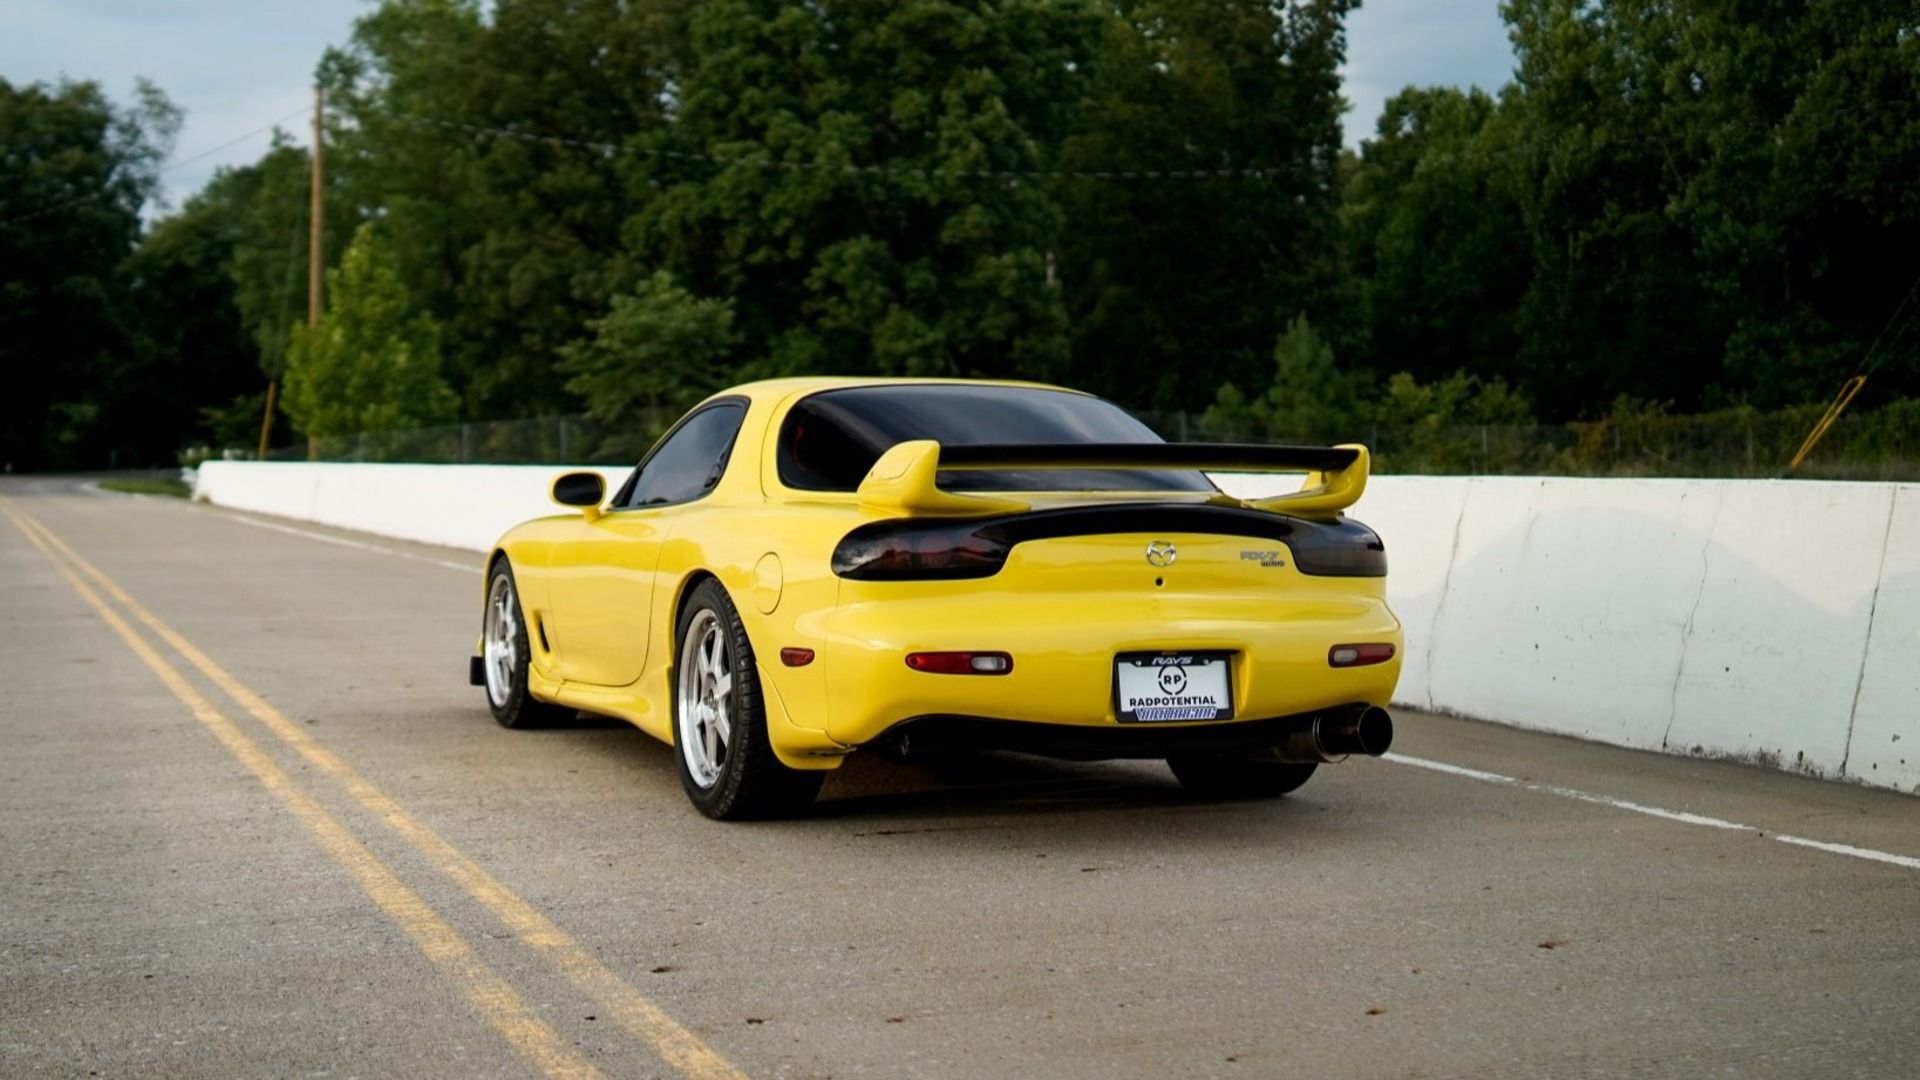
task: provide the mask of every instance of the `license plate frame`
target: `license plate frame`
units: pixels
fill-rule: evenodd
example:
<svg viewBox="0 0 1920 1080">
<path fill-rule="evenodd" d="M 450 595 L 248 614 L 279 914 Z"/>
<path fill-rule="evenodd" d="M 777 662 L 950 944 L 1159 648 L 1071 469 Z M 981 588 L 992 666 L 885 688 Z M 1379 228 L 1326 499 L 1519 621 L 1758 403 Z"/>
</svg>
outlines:
<svg viewBox="0 0 1920 1080">
<path fill-rule="evenodd" d="M 1235 711 L 1233 696 L 1233 652 L 1226 650 L 1154 650 L 1125 652 L 1114 655 L 1112 688 L 1114 714 L 1118 723 L 1137 724 L 1212 722 L 1234 719 Z M 1134 679 L 1123 679 L 1123 671 L 1140 672 L 1179 668 L 1179 687 L 1170 692 L 1144 699 L 1158 702 L 1165 698 L 1166 704 L 1141 705 L 1143 698 L 1137 691 L 1130 697 L 1125 683 L 1135 683 Z M 1207 671 L 1209 679 L 1218 676 L 1217 694 L 1210 686 L 1204 693 L 1189 693 L 1193 667 Z M 1158 689 L 1169 689 L 1163 676 L 1150 676 L 1160 683 Z M 1180 700 L 1188 698 L 1205 698 L 1205 702 Z"/>
</svg>

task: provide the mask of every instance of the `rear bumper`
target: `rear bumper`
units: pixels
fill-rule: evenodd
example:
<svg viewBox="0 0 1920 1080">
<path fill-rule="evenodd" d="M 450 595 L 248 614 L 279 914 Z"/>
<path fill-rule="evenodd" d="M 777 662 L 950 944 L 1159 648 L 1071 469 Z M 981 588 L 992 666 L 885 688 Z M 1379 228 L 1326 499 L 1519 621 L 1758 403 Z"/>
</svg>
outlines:
<svg viewBox="0 0 1920 1080">
<path fill-rule="evenodd" d="M 1401 626 L 1380 598 L 1348 595 L 1318 597 L 1280 604 L 1266 598 L 1210 598 L 1198 604 L 1129 597 L 1125 601 L 1007 604 L 1002 597 L 922 598 L 918 603 L 849 605 L 836 611 L 831 646 L 821 650 L 827 685 L 827 710 L 817 725 L 843 746 L 864 746 L 914 720 L 948 718 L 940 727 L 956 728 L 998 725 L 1085 728 L 1089 745 L 1123 746 L 1175 732 L 1235 732 L 1174 737 L 1202 739 L 1227 738 L 1255 745 L 1272 734 L 1259 728 L 1271 718 L 1292 718 L 1353 705 L 1386 706 L 1398 681 Z M 1157 650 L 1228 653 L 1235 720 L 1140 725 L 1118 721 L 1114 697 L 1116 655 Z M 939 674 L 910 670 L 904 658 L 915 651 L 998 651 L 1013 657 L 1012 671 L 1003 675 Z M 1354 643 L 1387 643 L 1397 649 L 1393 660 L 1364 667 L 1332 668 L 1328 656 L 1331 646 Z"/>
<path fill-rule="evenodd" d="M 1313 730 L 1316 723 L 1350 719 L 1369 707 L 1363 703 L 1350 704 L 1283 717 L 1181 726 L 1140 724 L 1101 726 L 1045 724 L 966 716 L 938 715 L 916 717 L 894 726 L 868 745 L 879 752 L 910 760 L 961 751 L 1002 750 L 1070 760 L 1159 759 L 1183 754 L 1236 752 L 1276 747 Z"/>
</svg>

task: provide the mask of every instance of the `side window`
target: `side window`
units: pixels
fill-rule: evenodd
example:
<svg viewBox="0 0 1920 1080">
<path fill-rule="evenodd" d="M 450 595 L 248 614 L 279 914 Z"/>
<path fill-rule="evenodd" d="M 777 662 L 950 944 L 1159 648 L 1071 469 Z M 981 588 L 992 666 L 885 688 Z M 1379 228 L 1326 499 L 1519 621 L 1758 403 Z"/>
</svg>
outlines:
<svg viewBox="0 0 1920 1080">
<path fill-rule="evenodd" d="M 720 480 L 745 413 L 744 403 L 728 402 L 705 408 L 686 419 L 643 463 L 624 506 L 629 507 L 668 505 L 690 501 L 706 494 Z"/>
</svg>

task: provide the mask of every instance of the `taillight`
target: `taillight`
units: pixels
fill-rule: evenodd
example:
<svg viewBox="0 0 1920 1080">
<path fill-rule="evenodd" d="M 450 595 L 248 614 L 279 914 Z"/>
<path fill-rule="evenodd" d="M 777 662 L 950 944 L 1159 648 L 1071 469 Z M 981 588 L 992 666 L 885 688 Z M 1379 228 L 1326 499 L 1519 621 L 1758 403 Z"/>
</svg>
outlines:
<svg viewBox="0 0 1920 1080">
<path fill-rule="evenodd" d="M 1000 571 L 1012 546 L 1000 528 L 967 523 L 935 523 L 883 522 L 857 528 L 842 540 L 833 553 L 832 569 L 839 576 L 859 580 L 907 580 L 984 578 Z"/>
<path fill-rule="evenodd" d="M 916 671 L 938 674 L 977 675 L 1000 675 L 1010 673 L 1013 664 L 1011 656 L 1003 652 L 981 652 L 952 651 L 948 652 L 910 652 L 906 657 L 906 665 Z"/>
<path fill-rule="evenodd" d="M 1296 570 L 1313 576 L 1384 577 L 1388 571 L 1383 541 L 1369 528 L 1354 521 L 1340 521 L 1335 523 L 1316 523 L 1296 530 L 1285 541 L 1293 553 Z"/>
<path fill-rule="evenodd" d="M 1349 644 L 1333 646 L 1329 651 L 1328 658 L 1329 665 L 1336 668 L 1363 666 L 1381 663 L 1391 659 L 1395 653 L 1395 646 L 1387 643 L 1368 643 L 1366 644 Z"/>
</svg>

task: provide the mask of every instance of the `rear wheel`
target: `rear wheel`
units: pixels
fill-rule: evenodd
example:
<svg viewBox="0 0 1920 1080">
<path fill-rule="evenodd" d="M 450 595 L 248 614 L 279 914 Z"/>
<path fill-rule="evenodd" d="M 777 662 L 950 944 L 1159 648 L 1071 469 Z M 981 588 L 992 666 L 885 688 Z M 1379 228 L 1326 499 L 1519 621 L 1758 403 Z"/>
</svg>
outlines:
<svg viewBox="0 0 1920 1080">
<path fill-rule="evenodd" d="M 708 579 L 695 588 L 680 619 L 676 638 L 679 654 L 674 701 L 674 742 L 679 774 L 689 798 L 704 815 L 723 820 L 780 817 L 798 813 L 815 799 L 825 776 L 820 772 L 789 769 L 778 760 L 771 748 L 753 651 L 737 612 L 719 583 Z"/>
<path fill-rule="evenodd" d="M 507 728 L 528 728 L 572 718 L 577 711 L 534 699 L 527 688 L 531 652 L 523 612 L 511 566 L 504 557 L 496 561 L 490 573 L 488 596 L 483 616 L 482 661 L 490 710 L 498 723 Z"/>
<path fill-rule="evenodd" d="M 1213 754 L 1195 754 L 1168 758 L 1167 763 L 1176 777 L 1187 790 L 1202 797 L 1232 799 L 1274 798 L 1293 792 L 1311 778 L 1318 766 L 1313 763 L 1289 763 Z"/>
</svg>

